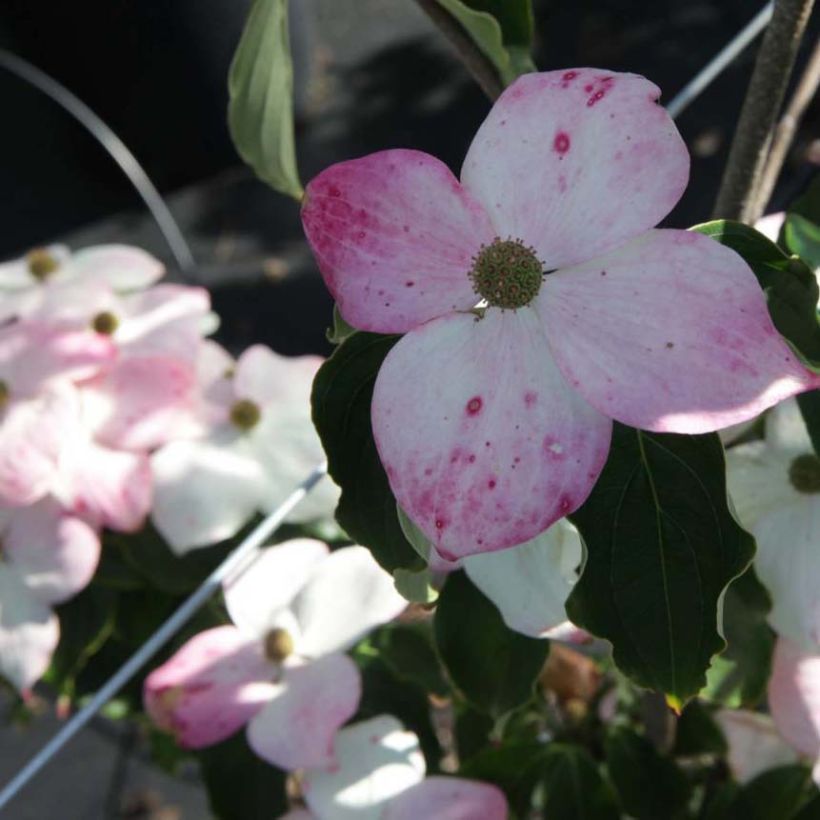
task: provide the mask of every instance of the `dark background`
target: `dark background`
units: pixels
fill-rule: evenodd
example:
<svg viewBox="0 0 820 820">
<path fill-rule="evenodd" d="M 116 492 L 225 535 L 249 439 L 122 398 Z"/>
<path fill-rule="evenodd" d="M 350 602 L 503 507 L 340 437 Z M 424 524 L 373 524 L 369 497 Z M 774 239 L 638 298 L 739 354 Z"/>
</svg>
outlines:
<svg viewBox="0 0 820 820">
<path fill-rule="evenodd" d="M 223 323 L 219 337 L 235 350 L 260 340 L 285 353 L 327 352 L 324 334 L 331 307 L 300 234 L 297 205 L 255 181 L 241 166 L 229 140 L 225 123 L 227 69 L 247 11 L 248 0 L 0 0 L 0 46 L 18 53 L 55 77 L 91 106 L 126 142 L 171 204 L 198 259 L 197 280 L 210 287 Z M 439 155 L 456 170 L 489 104 L 452 57 L 448 47 L 411 0 L 293 0 L 293 46 L 297 65 L 298 151 L 304 180 L 335 160 L 393 146 L 415 147 Z M 166 247 L 126 179 L 98 144 L 51 101 L 0 67 L 0 94 L 3 115 L 0 130 L 0 259 L 59 236 L 75 245 L 117 240 L 143 245 L 169 261 Z M 643 73 L 659 85 L 667 101 L 762 7 L 762 0 L 536 0 L 537 64 L 545 70 L 586 64 Z M 753 46 L 682 115 L 678 123 L 694 157 L 691 186 L 667 223 L 683 227 L 708 218 L 754 56 Z M 813 134 L 818 134 L 818 107 L 805 120 L 771 206 L 781 209 L 806 183 L 814 168 L 807 158 Z"/>
</svg>

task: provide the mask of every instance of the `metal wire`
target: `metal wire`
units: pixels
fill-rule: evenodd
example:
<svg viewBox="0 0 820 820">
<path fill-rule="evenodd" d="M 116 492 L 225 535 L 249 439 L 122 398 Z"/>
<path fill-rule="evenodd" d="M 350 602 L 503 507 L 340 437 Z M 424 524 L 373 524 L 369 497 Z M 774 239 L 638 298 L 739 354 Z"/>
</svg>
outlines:
<svg viewBox="0 0 820 820">
<path fill-rule="evenodd" d="M 285 518 L 309 493 L 326 473 L 326 464 L 316 468 L 282 504 L 265 518 L 119 669 L 98 691 L 84 707 L 73 716 L 0 792 L 0 811 L 4 808 L 96 714 L 177 632 L 219 588 L 224 580 L 236 577 L 237 573 L 248 570 L 261 553 L 260 548 L 279 526 Z"/>
<path fill-rule="evenodd" d="M 177 265 L 185 273 L 193 273 L 195 266 L 193 254 L 178 225 L 162 197 L 134 155 L 110 127 L 90 108 L 74 94 L 52 77 L 26 60 L 0 47 L 0 66 L 35 87 L 54 101 L 83 125 L 111 156 L 131 182 L 153 217 L 169 248 Z"/>
<path fill-rule="evenodd" d="M 666 107 L 668 112 L 673 119 L 677 117 L 704 91 L 765 28 L 772 17 L 774 2 L 768 2 L 752 20 L 670 101 Z"/>
</svg>

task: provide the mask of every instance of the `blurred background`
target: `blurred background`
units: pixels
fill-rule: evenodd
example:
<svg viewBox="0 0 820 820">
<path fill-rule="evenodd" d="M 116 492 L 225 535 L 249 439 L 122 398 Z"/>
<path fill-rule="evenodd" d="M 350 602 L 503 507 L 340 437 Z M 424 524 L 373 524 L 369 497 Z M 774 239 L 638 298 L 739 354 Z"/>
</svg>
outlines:
<svg viewBox="0 0 820 820">
<path fill-rule="evenodd" d="M 167 200 L 197 258 L 195 281 L 209 287 L 222 322 L 217 339 L 236 352 L 257 341 L 286 354 L 330 351 L 324 335 L 332 309 L 301 233 L 296 202 L 272 192 L 241 165 L 226 128 L 228 67 L 249 6 L 248 0 L 80 0 L 68 4 L 37 0 L 1 0 L 0 48 L 16 53 L 56 78 L 99 114 L 128 145 Z M 292 44 L 296 73 L 297 147 L 303 182 L 334 161 L 389 147 L 412 147 L 438 155 L 458 173 L 462 157 L 490 105 L 413 0 L 292 0 Z M 52 101 L 0 67 L 0 97 L 4 114 L 0 136 L 0 259 L 17 255 L 56 238 L 76 247 L 116 240 L 144 246 L 173 266 L 164 241 L 127 179 L 95 140 Z M 659 85 L 667 102 L 764 5 L 761 0 L 536 0 L 536 62 L 542 70 L 589 65 L 644 74 Z M 73 745 L 3 817 L 146 818 L 165 820 L 207 817 L 206 804 L 194 774 L 175 782 L 154 771 L 139 750 L 125 746 L 116 725 L 102 719 Z M 693 156 L 691 186 L 667 223 L 682 228 L 709 217 L 754 56 L 752 46 L 680 117 L 679 126 Z M 815 103 L 802 124 L 770 209 L 779 210 L 803 188 L 820 161 L 820 111 Z M 29 733 L 0 733 L 0 776 L 5 781 L 54 729 L 54 721 L 43 720 Z M 811 44 L 819 31 L 816 17 L 805 42 Z M 807 59 L 805 47 L 796 74 Z"/>
</svg>

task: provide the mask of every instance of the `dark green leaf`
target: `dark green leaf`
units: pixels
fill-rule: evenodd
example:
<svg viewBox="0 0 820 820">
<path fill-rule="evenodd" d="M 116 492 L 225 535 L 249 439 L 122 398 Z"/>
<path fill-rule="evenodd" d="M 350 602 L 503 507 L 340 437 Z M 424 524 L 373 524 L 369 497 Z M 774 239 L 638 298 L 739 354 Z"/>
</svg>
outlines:
<svg viewBox="0 0 820 820">
<path fill-rule="evenodd" d="M 812 390 L 797 395 L 797 401 L 798 405 L 816 454 L 820 455 L 820 390 Z"/>
<path fill-rule="evenodd" d="M 795 765 L 787 765 L 769 770 L 758 776 L 740 789 L 725 816 L 726 820 L 792 820 L 811 797 L 810 771 L 805 766 Z"/>
<path fill-rule="evenodd" d="M 254 0 L 231 66 L 228 81 L 230 99 L 228 121 L 232 138 L 240 156 L 260 177 L 278 191 L 300 199 L 303 193 L 296 165 L 292 100 L 293 76 L 288 30 L 288 0 Z"/>
<path fill-rule="evenodd" d="M 708 754 L 723 755 L 728 751 L 726 741 L 721 730 L 713 718 L 709 709 L 698 700 L 692 700 L 686 706 L 677 722 L 675 737 L 674 755 L 683 757 Z"/>
<path fill-rule="evenodd" d="M 370 410 L 373 387 L 381 363 L 399 337 L 356 332 L 344 341 L 321 367 L 315 379 L 312 394 L 313 419 L 327 456 L 329 473 L 343 491 L 336 512 L 337 520 L 354 541 L 369 548 L 378 562 L 389 572 L 399 568 L 421 570 L 425 564 L 405 538 L 398 520 L 397 507 L 376 449 L 371 429 Z"/>
<path fill-rule="evenodd" d="M 435 616 L 434 628 L 439 654 L 453 682 L 474 706 L 497 717 L 529 700 L 532 695 L 535 682 L 548 654 L 548 641 L 527 637 L 511 630 L 505 625 L 497 609 L 470 581 L 463 571 L 450 574 L 440 595 Z"/>
<path fill-rule="evenodd" d="M 619 794 L 621 804 L 626 813 L 641 820 L 655 820 L 660 817 L 669 818 L 677 816 L 686 804 L 691 790 L 684 774 L 671 759 L 661 757 L 649 741 L 624 726 L 610 731 L 605 740 L 606 759 L 610 776 Z"/>
<path fill-rule="evenodd" d="M 811 796 L 794 817 L 793 820 L 818 820 L 820 817 L 820 795 L 816 786 L 810 789 Z"/>
<path fill-rule="evenodd" d="M 536 70 L 529 55 L 529 37 L 532 27 L 531 9 L 524 8 L 530 4 L 521 0 L 436 0 L 460 24 L 482 52 L 494 65 L 503 84 L 508 85 L 520 74 Z M 501 19 L 506 27 L 502 32 Z M 500 20 L 493 12 L 500 14 Z"/>
<path fill-rule="evenodd" d="M 609 458 L 587 502 L 572 517 L 585 541 L 587 556 L 583 572 L 568 601 L 566 610 L 573 622 L 612 642 L 616 664 L 639 685 L 660 691 L 681 704 L 702 688 L 711 657 L 725 646 L 718 630 L 718 602 L 725 587 L 747 566 L 753 555 L 753 539 L 740 528 L 728 509 L 723 450 L 717 435 L 697 436 L 650 434 L 615 424 Z"/>
<path fill-rule="evenodd" d="M 240 731 L 225 741 L 197 752 L 202 774 L 208 793 L 211 809 L 218 820 L 272 820 L 288 811 L 288 802 L 285 789 L 286 773 L 272 766 L 258 757 L 247 745 L 244 732 Z"/>
<path fill-rule="evenodd" d="M 488 743 L 495 721 L 489 716 L 466 703 L 457 704 L 455 724 L 455 738 L 458 755 L 461 761 L 468 761 L 474 756 L 480 753 Z"/>
<path fill-rule="evenodd" d="M 757 578 L 753 567 L 749 567 L 742 575 L 731 583 L 725 596 L 723 610 L 723 629 L 727 647 L 714 661 L 707 675 L 707 685 L 701 693 L 702 697 L 732 708 L 752 707 L 758 704 L 765 695 L 771 668 L 774 634 L 765 619 L 772 605 L 768 593 Z"/>
<path fill-rule="evenodd" d="M 543 772 L 545 745 L 534 742 L 529 743 L 513 743 L 483 750 L 465 763 L 458 772 L 459 777 L 467 778 L 495 784 L 505 792 L 512 810 L 518 815 L 524 817 L 528 816 L 534 790 Z"/>
<path fill-rule="evenodd" d="M 610 785 L 602 776 L 595 762 L 582 747 L 553 743 L 548 746 L 544 754 L 543 767 L 544 806 L 543 813 L 544 820 L 616 820 L 620 817 L 615 796 Z"/>
<path fill-rule="evenodd" d="M 820 269 L 820 225 L 796 213 L 790 213 L 787 217 L 784 224 L 784 242 L 789 250 L 800 257 L 812 269 Z"/>
<path fill-rule="evenodd" d="M 73 696 L 76 678 L 90 660 L 110 637 L 114 629 L 117 607 L 117 594 L 95 582 L 72 599 L 56 608 L 60 623 L 60 641 L 52 659 L 46 679 L 59 689 L 61 694 Z"/>
<path fill-rule="evenodd" d="M 374 644 L 378 648 L 380 656 L 397 677 L 416 684 L 426 691 L 443 697 L 449 693 L 449 687 L 443 676 L 441 666 L 432 644 L 432 636 L 428 634 L 429 630 L 419 626 L 396 625 L 382 629 L 374 638 Z"/>
<path fill-rule="evenodd" d="M 806 365 L 816 369 L 820 369 L 820 326 L 817 318 L 818 284 L 812 271 L 798 259 L 788 257 L 772 242 L 749 226 L 726 220 L 717 220 L 691 228 L 709 236 L 739 253 L 751 267 L 766 295 L 770 314 L 776 328 Z"/>
</svg>

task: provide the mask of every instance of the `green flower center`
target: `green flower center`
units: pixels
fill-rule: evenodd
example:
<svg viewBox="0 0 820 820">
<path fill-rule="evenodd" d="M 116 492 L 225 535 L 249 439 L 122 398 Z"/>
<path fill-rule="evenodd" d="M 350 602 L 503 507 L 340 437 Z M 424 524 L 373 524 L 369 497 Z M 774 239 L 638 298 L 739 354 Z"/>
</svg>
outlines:
<svg viewBox="0 0 820 820">
<path fill-rule="evenodd" d="M 292 637 L 287 630 L 280 628 L 274 628 L 265 635 L 264 642 L 264 648 L 265 656 L 270 660 L 276 663 L 280 663 L 292 654 L 294 650 L 294 642 Z"/>
<path fill-rule="evenodd" d="M 789 469 L 789 479 L 794 488 L 800 493 L 813 494 L 820 493 L 820 460 L 815 454 L 804 454 L 795 458 Z"/>
<path fill-rule="evenodd" d="M 504 309 L 515 309 L 528 305 L 539 292 L 545 271 L 543 266 L 536 256 L 533 248 L 525 246 L 521 240 L 515 239 L 502 240 L 497 238 L 489 245 L 483 245 L 473 260 L 473 267 L 469 273 L 475 291 L 490 305 Z"/>
<path fill-rule="evenodd" d="M 233 424 L 241 430 L 246 431 L 251 429 L 257 425 L 261 418 L 261 411 L 257 404 L 247 399 L 240 399 L 234 403 L 230 411 L 230 419 Z"/>
<path fill-rule="evenodd" d="M 112 335 L 117 329 L 119 325 L 119 321 L 115 314 L 108 311 L 103 311 L 94 316 L 91 323 L 92 327 L 97 333 L 105 335 Z"/>
<path fill-rule="evenodd" d="M 45 281 L 59 266 L 59 262 L 45 249 L 40 248 L 30 251 L 26 258 L 29 270 L 32 276 L 39 281 Z"/>
<path fill-rule="evenodd" d="M 10 389 L 8 385 L 4 380 L 0 380 L 0 410 L 3 410 L 7 405 L 10 399 Z"/>
</svg>

